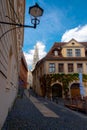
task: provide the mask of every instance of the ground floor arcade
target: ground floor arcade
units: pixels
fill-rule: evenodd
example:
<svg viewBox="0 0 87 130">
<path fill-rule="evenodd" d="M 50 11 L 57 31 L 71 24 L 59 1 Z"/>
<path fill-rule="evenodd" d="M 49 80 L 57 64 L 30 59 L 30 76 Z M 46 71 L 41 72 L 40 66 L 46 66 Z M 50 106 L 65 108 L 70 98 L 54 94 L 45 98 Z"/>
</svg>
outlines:
<svg viewBox="0 0 87 130">
<path fill-rule="evenodd" d="M 57 83 L 52 84 L 50 87 L 45 88 L 41 88 L 42 90 L 42 95 L 44 95 L 44 96 L 49 98 L 50 99 L 54 100 L 58 98 L 65 98 L 65 96 L 66 96 L 70 98 L 79 97 L 81 97 L 80 86 L 80 85 L 81 84 L 77 83 L 73 82 L 75 83 L 71 83 L 70 87 L 69 85 L 66 93 L 66 95 L 65 95 L 64 88 L 62 85 L 63 84 Z"/>
</svg>

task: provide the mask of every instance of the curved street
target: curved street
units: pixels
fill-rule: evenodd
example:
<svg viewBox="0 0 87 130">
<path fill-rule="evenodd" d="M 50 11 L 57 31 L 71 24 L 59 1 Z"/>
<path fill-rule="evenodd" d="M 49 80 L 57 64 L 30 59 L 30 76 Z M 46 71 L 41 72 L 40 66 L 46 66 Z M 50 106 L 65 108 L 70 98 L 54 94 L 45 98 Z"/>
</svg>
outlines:
<svg viewBox="0 0 87 130">
<path fill-rule="evenodd" d="M 46 99 L 36 96 L 31 90 L 30 97 L 27 90 L 25 90 L 25 94 L 24 94 L 23 98 L 18 97 L 14 105 L 8 115 L 4 125 L 2 129 L 3 130 L 87 130 L 87 115 L 74 111 L 71 110 L 65 107 L 64 106 L 62 101 L 59 101 L 58 104 L 55 103 Z"/>
</svg>

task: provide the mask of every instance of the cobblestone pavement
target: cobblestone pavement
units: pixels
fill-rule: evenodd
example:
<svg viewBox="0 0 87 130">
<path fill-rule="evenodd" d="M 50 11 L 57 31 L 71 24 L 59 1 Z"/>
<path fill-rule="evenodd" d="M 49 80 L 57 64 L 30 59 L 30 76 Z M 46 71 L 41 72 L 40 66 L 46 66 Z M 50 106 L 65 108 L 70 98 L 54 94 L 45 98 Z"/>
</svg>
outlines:
<svg viewBox="0 0 87 130">
<path fill-rule="evenodd" d="M 52 102 L 53 101 L 47 101 L 49 100 L 39 97 L 34 97 L 34 95 L 30 96 L 29 98 L 28 93 L 26 90 L 25 94 L 26 93 L 23 98 L 17 98 L 15 104 L 12 109 L 9 113 L 6 120 L 4 125 L 2 129 L 3 130 L 87 130 L 87 115 L 82 114 L 77 112 L 75 112 L 66 108 L 62 105 L 57 104 Z"/>
</svg>

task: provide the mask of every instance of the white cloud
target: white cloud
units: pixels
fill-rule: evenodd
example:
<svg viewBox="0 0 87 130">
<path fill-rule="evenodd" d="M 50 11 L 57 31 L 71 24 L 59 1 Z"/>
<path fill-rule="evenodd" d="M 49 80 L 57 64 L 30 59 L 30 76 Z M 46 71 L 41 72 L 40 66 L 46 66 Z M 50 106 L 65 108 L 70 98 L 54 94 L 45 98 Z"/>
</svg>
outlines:
<svg viewBox="0 0 87 130">
<path fill-rule="evenodd" d="M 81 42 L 82 41 L 87 41 L 87 24 L 83 26 L 79 26 L 75 28 L 68 30 L 64 33 L 61 40 L 62 42 L 66 42 L 72 39 L 73 38 L 76 40 Z"/>
<path fill-rule="evenodd" d="M 46 55 L 45 48 L 47 46 L 43 45 L 45 44 L 40 41 L 38 41 L 34 47 L 32 47 L 34 48 L 28 51 L 29 52 L 24 52 L 25 58 L 28 65 L 28 68 L 31 69 L 32 69 L 32 65 L 34 52 L 35 47 L 37 44 L 39 56 L 39 59 L 41 59 Z"/>
</svg>

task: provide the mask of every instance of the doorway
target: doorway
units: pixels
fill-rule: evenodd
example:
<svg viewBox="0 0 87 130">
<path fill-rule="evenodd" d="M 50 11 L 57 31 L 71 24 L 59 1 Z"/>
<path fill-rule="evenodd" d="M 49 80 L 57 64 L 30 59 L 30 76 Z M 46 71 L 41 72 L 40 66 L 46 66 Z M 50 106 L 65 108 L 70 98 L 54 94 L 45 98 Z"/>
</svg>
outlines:
<svg viewBox="0 0 87 130">
<path fill-rule="evenodd" d="M 58 98 L 62 98 L 62 86 L 59 84 L 54 84 L 52 87 L 52 98 L 54 99 L 60 97 Z"/>
</svg>

